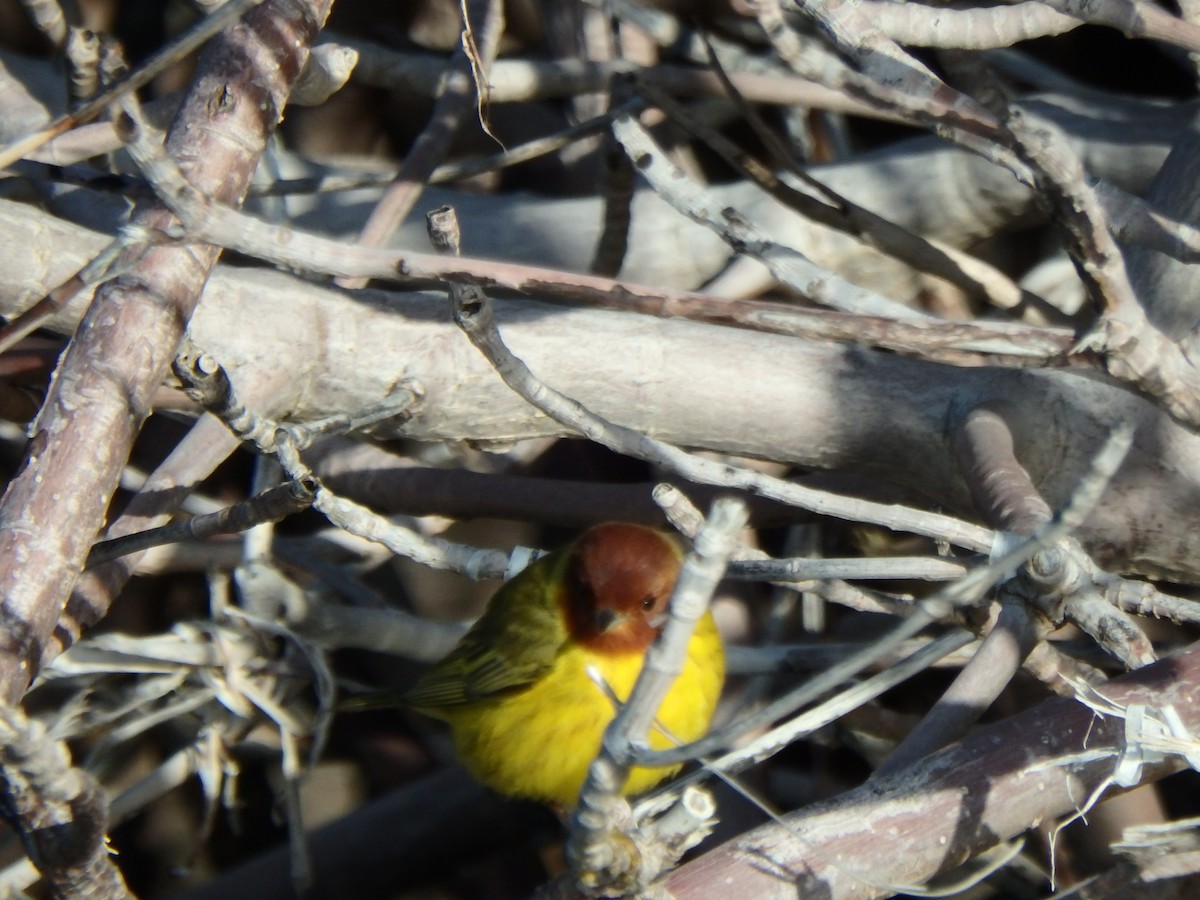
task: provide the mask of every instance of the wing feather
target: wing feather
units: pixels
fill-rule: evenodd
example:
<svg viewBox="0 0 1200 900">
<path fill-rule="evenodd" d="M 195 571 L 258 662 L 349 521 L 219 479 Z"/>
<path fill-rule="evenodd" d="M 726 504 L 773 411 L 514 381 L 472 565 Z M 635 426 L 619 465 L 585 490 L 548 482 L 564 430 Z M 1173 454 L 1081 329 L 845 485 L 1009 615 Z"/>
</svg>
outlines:
<svg viewBox="0 0 1200 900">
<path fill-rule="evenodd" d="M 450 654 L 426 673 L 404 697 L 406 704 L 431 711 L 482 701 L 528 687 L 549 672 L 567 639 L 567 632 L 557 601 L 567 554 L 560 551 L 535 562 L 503 586 L 492 599 L 486 611 Z"/>
</svg>

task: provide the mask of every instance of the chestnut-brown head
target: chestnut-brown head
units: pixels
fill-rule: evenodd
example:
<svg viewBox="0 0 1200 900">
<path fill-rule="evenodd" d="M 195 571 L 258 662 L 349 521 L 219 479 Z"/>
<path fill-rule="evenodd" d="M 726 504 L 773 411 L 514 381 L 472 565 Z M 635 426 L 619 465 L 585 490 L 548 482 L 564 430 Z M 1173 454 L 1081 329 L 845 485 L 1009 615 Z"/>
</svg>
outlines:
<svg viewBox="0 0 1200 900">
<path fill-rule="evenodd" d="M 682 554 L 675 542 L 662 532 L 639 525 L 620 523 L 607 523 L 590 528 L 569 548 L 563 591 L 561 600 L 571 637 L 591 650 L 604 653 L 619 653 L 644 650 L 655 638 L 665 619 L 668 601 L 681 567 Z"/>
</svg>

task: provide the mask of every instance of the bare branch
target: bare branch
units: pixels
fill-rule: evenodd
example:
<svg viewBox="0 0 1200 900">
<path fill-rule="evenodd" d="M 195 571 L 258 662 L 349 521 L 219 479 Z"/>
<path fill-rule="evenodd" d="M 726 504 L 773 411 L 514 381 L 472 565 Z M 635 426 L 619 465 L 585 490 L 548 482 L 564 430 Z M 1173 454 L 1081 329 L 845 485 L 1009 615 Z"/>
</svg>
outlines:
<svg viewBox="0 0 1200 900">
<path fill-rule="evenodd" d="M 718 499 L 683 564 L 670 599 L 669 616 L 661 635 L 647 652 L 643 666 L 631 692 L 605 731 L 600 750 L 590 767 L 571 821 L 567 850 L 576 883 L 589 896 L 621 896 L 644 890 L 677 862 L 680 855 L 708 833 L 703 826 L 695 839 L 666 846 L 641 832 L 642 823 L 628 823 L 628 806 L 621 793 L 633 764 L 635 746 L 645 743 L 660 707 L 676 678 L 683 671 L 693 630 L 705 611 L 746 521 L 746 509 L 738 500 Z M 700 814 L 700 823 L 709 818 Z"/>
<path fill-rule="evenodd" d="M 196 25 L 127 76 L 93 97 L 90 101 L 41 130 L 20 140 L 0 148 L 0 170 L 34 151 L 51 139 L 98 115 L 121 96 L 143 87 L 166 68 L 174 64 L 218 33 L 226 26 L 263 0 L 231 0 L 219 10 L 199 21 Z"/>
<path fill-rule="evenodd" d="M 1047 196 L 1061 213 L 1061 221 L 1070 238 L 1072 255 L 1102 314 L 1091 332 L 1080 345 L 1104 354 L 1107 371 L 1154 396 L 1172 416 L 1193 427 L 1200 426 L 1200 374 L 1183 348 L 1150 323 L 1129 282 L 1122 256 L 1109 230 L 1106 215 L 1094 192 L 1087 186 L 1081 164 L 1064 143 L 1058 130 L 1048 123 L 1034 119 L 1016 109 L 1009 116 L 1009 125 L 1024 156 L 1034 165 Z"/>
<path fill-rule="evenodd" d="M 791 897 L 812 891 L 835 900 L 879 897 L 923 883 L 989 847 L 1026 831 L 1033 822 L 1070 814 L 1097 788 L 1107 783 L 1124 754 L 1138 752 L 1127 740 L 1122 719 L 1098 717 L 1075 699 L 1056 699 L 978 732 L 906 770 L 846 794 L 833 801 L 787 816 L 783 826 L 771 824 L 743 835 L 675 871 L 665 885 L 676 897 L 700 896 L 704 884 L 720 883 L 730 892 L 768 898 Z M 1172 659 L 1109 683 L 1102 688 L 1105 697 L 1128 708 L 1142 703 L 1151 711 L 1173 706 L 1187 729 L 1200 730 L 1200 714 L 1188 699 L 1200 679 L 1200 648 L 1194 646 Z M 1178 760 L 1152 763 L 1143 773 L 1143 780 L 1157 779 L 1180 768 Z M 880 829 L 888 829 L 890 852 L 885 856 L 878 852 Z"/>
<path fill-rule="evenodd" d="M 383 247 L 415 205 L 427 180 L 445 154 L 468 113 L 474 110 L 481 112 L 487 105 L 488 81 L 504 28 L 503 4 L 497 0 L 463 2 L 464 25 L 460 48 L 451 60 L 439 89 L 438 98 L 427 125 L 415 141 L 393 182 L 384 193 L 361 230 L 357 242 L 362 247 Z M 364 278 L 344 278 L 338 282 L 346 288 L 362 288 L 366 282 Z"/>
<path fill-rule="evenodd" d="M 27 719 L 20 709 L 8 706 L 0 709 L 0 808 L 7 823 L 22 838 L 27 854 L 57 896 L 87 898 L 91 900 L 123 900 L 131 896 L 107 849 L 108 810 L 103 792 L 90 775 L 72 765 L 69 752 L 63 743 L 49 739 L 43 726 Z"/>
<path fill-rule="evenodd" d="M 126 251 L 122 259 L 136 262 L 136 273 L 102 289 L 90 307 L 89 315 L 62 362 L 37 424 L 24 471 L 11 483 L 0 506 L 0 579 L 8 613 L 0 656 L 0 691 L 13 702 L 20 697 L 38 667 L 45 645 L 96 532 L 138 429 L 149 410 L 150 395 L 161 381 L 218 253 L 217 248 L 189 246 Z M 311 42 L 328 12 L 328 2 L 317 0 L 310 6 L 299 0 L 272 0 L 229 31 L 206 55 L 167 146 L 179 154 L 186 147 L 193 181 L 224 202 L 236 202 L 241 196 Z M 142 206 L 132 220 L 144 229 L 170 227 L 173 217 L 157 203 Z M 111 99 L 105 91 L 90 105 L 100 109 Z M 23 576 L 31 565 L 42 574 L 35 582 Z M 36 534 L 17 523 L 38 521 Z M 239 13 L 245 6 L 240 0 L 225 7 Z M 25 153 L 29 142 L 21 142 L 13 152 Z"/>
</svg>

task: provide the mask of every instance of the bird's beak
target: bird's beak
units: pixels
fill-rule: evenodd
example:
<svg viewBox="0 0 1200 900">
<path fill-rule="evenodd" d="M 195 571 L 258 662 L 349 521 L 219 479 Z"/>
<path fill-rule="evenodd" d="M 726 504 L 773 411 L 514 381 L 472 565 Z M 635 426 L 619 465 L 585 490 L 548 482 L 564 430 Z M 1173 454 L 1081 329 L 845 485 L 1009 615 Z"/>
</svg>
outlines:
<svg viewBox="0 0 1200 900">
<path fill-rule="evenodd" d="M 593 614 L 594 620 L 598 634 L 606 633 L 621 621 L 624 617 L 610 609 L 596 609 Z"/>
</svg>

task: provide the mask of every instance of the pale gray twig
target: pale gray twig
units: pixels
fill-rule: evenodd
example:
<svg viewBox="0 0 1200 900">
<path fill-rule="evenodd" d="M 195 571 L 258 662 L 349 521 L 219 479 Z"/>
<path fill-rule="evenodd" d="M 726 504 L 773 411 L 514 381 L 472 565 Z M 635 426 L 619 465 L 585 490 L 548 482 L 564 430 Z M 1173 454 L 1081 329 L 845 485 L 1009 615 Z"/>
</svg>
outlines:
<svg viewBox="0 0 1200 900">
<path fill-rule="evenodd" d="M 772 675 L 822 670 L 861 650 L 870 640 L 852 641 L 838 640 L 822 634 L 814 634 L 809 638 L 768 645 L 728 644 L 725 649 L 727 675 Z M 878 661 L 878 670 L 886 670 L 928 646 L 936 637 L 918 636 L 900 645 L 892 655 Z M 934 663 L 937 668 L 961 668 L 974 653 L 979 643 L 976 639 Z"/>
<path fill-rule="evenodd" d="M 1137 615 L 1166 619 L 1178 623 L 1200 623 L 1200 600 L 1163 594 L 1154 584 L 1122 578 L 1117 578 L 1103 587 L 1108 601 L 1124 611 Z"/>
<path fill-rule="evenodd" d="M 299 592 L 298 597 L 293 597 L 285 610 L 286 622 L 290 629 L 310 643 L 331 650 L 346 648 L 365 649 L 429 663 L 440 660 L 451 650 L 466 630 L 466 626 L 458 623 L 432 621 L 392 608 L 385 609 L 344 606 L 319 600 L 310 590 Z"/>
<path fill-rule="evenodd" d="M 117 264 L 126 249 L 147 243 L 152 236 L 146 230 L 135 225 L 126 225 L 113 240 L 76 273 L 51 290 L 46 295 L 20 314 L 0 327 L 0 354 L 7 351 L 61 312 L 74 297 L 122 274 L 134 265 L 130 260 Z"/>
<path fill-rule="evenodd" d="M 881 32 L 855 4 L 842 0 L 788 0 L 788 5 L 813 20 L 840 53 L 855 62 L 856 68 L 826 60 L 816 62 L 782 15 L 779 0 L 759 0 L 755 12 L 777 51 L 794 71 L 832 86 L 838 86 L 881 110 L 901 115 L 1009 170 L 1023 183 L 1031 183 L 1027 166 L 1004 144 L 1004 129 L 999 120 L 981 104 L 945 84 L 922 63 Z"/>
<path fill-rule="evenodd" d="M 817 592 L 830 602 L 860 611 L 898 615 L 906 615 L 912 608 L 911 597 L 906 601 L 878 592 L 865 589 L 838 579 L 831 579 L 791 583 L 786 578 L 775 583 L 791 588 L 801 587 L 806 590 Z M 660 483 L 653 488 L 653 499 L 673 526 L 689 539 L 694 539 L 704 522 L 704 516 L 685 494 L 672 484 Z M 745 565 L 770 564 L 770 557 L 764 551 L 740 545 L 735 551 L 731 565 L 735 569 Z M 728 575 L 735 577 L 732 568 Z"/>
<path fill-rule="evenodd" d="M 622 281 L 489 260 L 439 256 L 394 249 L 362 247 L 284 226 L 273 225 L 213 202 L 190 187 L 145 128 L 135 123 L 128 148 L 164 202 L 179 216 L 189 237 L 221 245 L 284 267 L 332 275 L 397 280 L 475 280 L 482 284 L 550 298 L 557 296 L 576 304 L 588 303 L 667 316 L 683 316 L 790 335 L 877 344 L 892 350 L 934 357 L 970 352 L 999 353 L 1007 363 L 1061 364 L 1071 344 L 1071 332 L 1001 322 L 971 323 L 941 321 L 930 318 L 839 317 L 833 313 L 799 309 L 793 304 L 754 301 L 741 303 L 668 288 L 650 288 Z"/>
<path fill-rule="evenodd" d="M 644 434 L 601 419 L 543 383 L 507 348 L 495 325 L 490 303 L 476 285 L 451 284 L 457 323 L 492 364 L 505 383 L 537 408 L 592 440 L 617 451 L 654 462 L 694 482 L 734 487 L 822 514 L 850 520 L 864 521 L 938 538 L 978 552 L 989 552 L 992 546 L 992 532 L 950 517 L 840 496 L 795 485 L 746 469 L 739 469 L 696 456 Z M 451 209 L 444 208 L 429 215 L 435 219 L 452 219 L 455 224 L 442 226 L 446 234 L 453 232 L 457 241 L 457 224 Z"/>
<path fill-rule="evenodd" d="M 322 485 L 300 458 L 299 452 L 310 433 L 303 427 L 280 427 L 279 423 L 258 416 L 243 405 L 223 369 L 215 359 L 192 348 L 178 358 L 175 370 L 196 399 L 217 416 L 242 440 L 255 444 L 263 452 L 275 454 L 290 478 L 317 485 L 312 507 L 323 513 L 335 524 L 356 535 L 384 545 L 397 554 L 431 567 L 456 571 L 473 579 L 511 577 L 515 560 L 503 551 L 479 549 L 421 535 L 412 529 L 389 522 L 365 507 L 336 496 Z M 412 402 L 413 396 L 410 391 L 407 400 L 401 398 L 400 405 Z M 389 407 L 389 416 L 397 409 Z"/>
<path fill-rule="evenodd" d="M 919 647 L 906 656 L 891 662 L 879 672 L 838 692 L 826 700 L 752 739 L 743 746 L 712 759 L 706 760 L 704 768 L 663 789 L 670 791 L 705 778 L 712 771 L 727 774 L 743 771 L 769 758 L 797 740 L 837 720 L 914 676 L 928 669 L 975 640 L 974 634 L 964 629 L 955 628 Z"/>
<path fill-rule="evenodd" d="M 1127 35 L 1154 39 L 1193 51 L 1200 51 L 1200 26 L 1184 18 L 1179 18 L 1154 5 L 1133 0 L 1039 0 L 1050 8 L 1090 24 L 1104 25 L 1118 30 Z"/>
<path fill-rule="evenodd" d="M 672 750 L 639 752 L 638 763 L 649 766 L 677 764 L 691 758 L 706 757 L 729 746 L 740 736 L 771 724 L 820 697 L 893 651 L 895 647 L 917 634 L 928 625 L 945 617 L 953 608 L 978 602 L 995 582 L 1008 578 L 1018 566 L 1078 527 L 1096 503 L 1127 453 L 1132 440 L 1132 429 L 1120 428 L 1113 432 L 1093 460 L 1091 468 L 1068 503 L 1049 525 L 1027 540 L 929 597 L 918 601 L 910 615 L 869 647 L 778 698 L 762 709 L 705 738 Z"/>
<path fill-rule="evenodd" d="M 347 83 L 358 60 L 358 53 L 351 48 L 332 43 L 320 43 L 312 49 L 290 97 L 290 104 L 302 106 L 320 106 Z"/>
<path fill-rule="evenodd" d="M 890 557 L 858 558 L 805 557 L 753 559 L 731 562 L 729 578 L 745 580 L 800 583 L 833 579 L 852 580 L 881 580 L 910 579 L 934 581 L 952 580 L 966 574 L 970 568 L 966 562 L 936 557 Z"/>
<path fill-rule="evenodd" d="M 693 629 L 706 610 L 712 594 L 735 547 L 747 515 L 744 505 L 733 499 L 718 499 L 684 562 L 669 602 L 669 617 L 658 640 L 649 648 L 640 674 L 626 702 L 622 704 L 606 730 L 599 754 L 591 764 L 572 818 L 567 850 L 577 886 L 590 896 L 610 896 L 614 889 L 624 894 L 643 890 L 678 859 L 638 840 L 637 831 L 627 825 L 628 805 L 620 795 L 634 760 L 633 747 L 645 741 L 664 698 L 684 666 Z"/>
<path fill-rule="evenodd" d="M 701 122 L 666 94 L 650 85 L 643 85 L 641 90 L 647 100 L 662 109 L 678 125 L 695 136 L 750 180 L 784 204 L 816 222 L 846 233 L 883 252 L 928 273 L 941 277 L 967 291 L 984 297 L 999 308 L 1012 308 L 1023 300 L 1022 290 L 998 269 L 970 254 L 941 242 L 932 240 L 874 213 L 823 184 L 818 177 L 796 164 L 777 137 L 762 121 L 756 110 L 739 96 L 733 96 L 759 137 L 767 146 L 776 165 L 784 165 L 784 175 L 777 175 L 715 128 Z M 714 53 L 713 59 L 718 75 L 722 73 Z M 789 182 L 789 177 L 799 183 L 798 187 Z M 729 91 L 737 91 L 730 82 Z"/>
<path fill-rule="evenodd" d="M 57 50 L 61 51 L 66 43 L 68 35 L 68 27 L 63 10 L 58 0 L 21 0 L 21 4 L 24 8 L 30 19 L 37 28 Z"/>
<path fill-rule="evenodd" d="M 852 313 L 882 316 L 899 319 L 921 318 L 922 314 L 890 299 L 852 284 L 833 273 L 816 266 L 797 249 L 772 240 L 735 209 L 720 201 L 689 178 L 670 161 L 645 129 L 631 115 L 619 115 L 613 121 L 613 132 L 621 142 L 637 170 L 661 196 L 682 213 L 717 232 L 730 246 L 763 262 L 778 280 L 817 304 Z"/>
<path fill-rule="evenodd" d="M 721 81 L 709 72 L 690 67 L 663 65 L 646 68 L 622 59 L 604 61 L 514 59 L 499 59 L 491 70 L 489 99 L 493 103 L 513 103 L 569 97 L 604 89 L 613 77 L 635 74 L 676 96 L 721 96 Z M 376 43 L 338 35 L 337 41 L 361 54 L 354 79 L 366 85 L 435 96 L 446 66 L 445 55 L 400 52 Z M 878 118 L 893 118 L 841 92 L 782 71 L 737 71 L 730 75 L 744 96 L 753 101 L 774 104 L 799 104 L 809 107 L 835 110 Z"/>
<path fill-rule="evenodd" d="M 1049 630 L 1016 601 L 1001 605 L 998 617 L 972 657 L 921 720 L 874 772 L 872 778 L 884 777 L 905 768 L 962 736 L 990 707 L 1018 671 L 1033 646 Z"/>
<path fill-rule="evenodd" d="M 106 284 L 96 295 L 62 359 L 34 429 L 37 433 L 25 466 L 10 482 L 0 504 L 0 581 L 6 601 L 5 639 L 0 657 L 0 693 L 15 703 L 35 674 L 90 547 L 103 524 L 119 475 L 220 252 L 213 246 L 128 248 L 121 258 L 136 262 L 137 277 Z M 328 13 L 330 0 L 269 0 L 226 33 L 202 58 L 167 143 L 174 152 L 186 152 L 188 175 L 220 201 L 237 202 L 252 174 L 310 44 Z M 137 226 L 157 230 L 175 222 L 162 204 L 149 198 L 135 209 L 132 220 Z M 189 40 L 208 34 L 248 8 L 251 0 L 234 0 L 189 32 Z M 0 152 L 1 168 L 55 132 L 53 126 Z M 101 92 L 84 109 L 99 108 L 121 93 Z M 214 95 L 228 98 L 219 108 L 212 103 Z M 37 522 L 36 527 L 15 527 L 15 522 Z"/>
<path fill-rule="evenodd" d="M 972 50 L 1009 47 L 1016 42 L 1065 33 L 1085 24 L 1109 26 L 1130 37 L 1148 38 L 1192 50 L 1200 49 L 1200 30 L 1160 8 L 1126 0 L 1100 0 L 1096 3 L 1077 0 L 1016 0 L 1005 5 L 960 8 L 884 0 L 860 0 L 858 5 L 863 15 L 883 33 L 899 44 Z"/>
<path fill-rule="evenodd" d="M 1170 415 L 1193 427 L 1200 425 L 1200 374 L 1183 347 L 1166 336 L 1149 321 L 1129 281 L 1122 254 L 1110 232 L 1106 214 L 1093 189 L 1088 186 L 1083 167 L 1055 125 L 1016 108 L 1010 112 L 1007 122 L 1021 154 L 1028 160 L 1045 195 L 1060 213 L 1058 220 L 1068 239 L 1068 249 L 1098 308 L 1103 312 L 1088 335 L 1080 343 L 1080 347 L 1102 353 L 1108 372 L 1153 396 Z"/>
<path fill-rule="evenodd" d="M 65 47 L 65 55 L 70 68 L 69 91 L 72 107 L 76 109 L 91 98 L 101 87 L 99 70 L 101 49 L 101 41 L 96 33 L 81 27 L 71 26 Z"/>
</svg>

